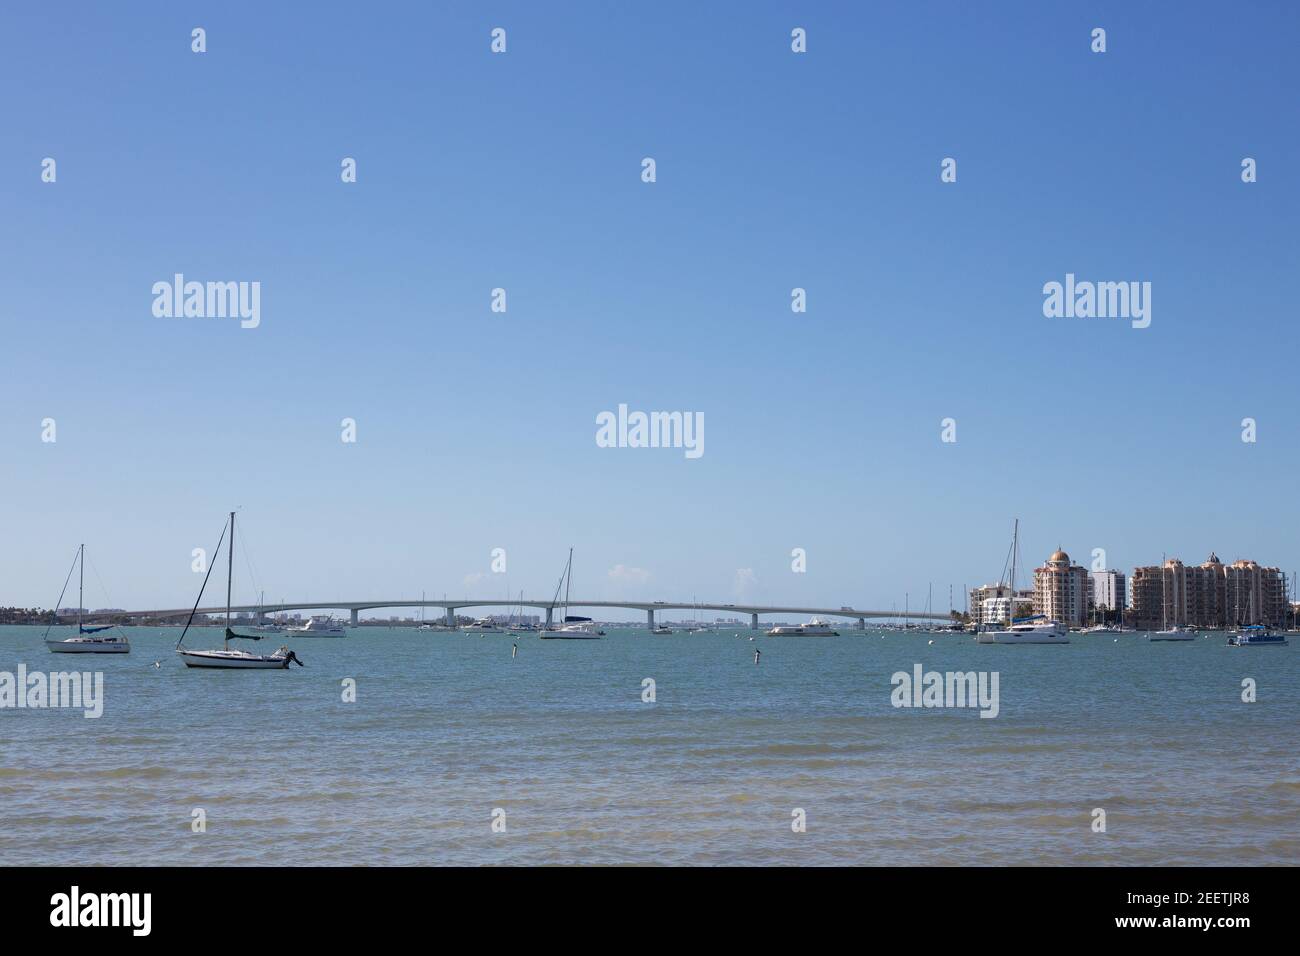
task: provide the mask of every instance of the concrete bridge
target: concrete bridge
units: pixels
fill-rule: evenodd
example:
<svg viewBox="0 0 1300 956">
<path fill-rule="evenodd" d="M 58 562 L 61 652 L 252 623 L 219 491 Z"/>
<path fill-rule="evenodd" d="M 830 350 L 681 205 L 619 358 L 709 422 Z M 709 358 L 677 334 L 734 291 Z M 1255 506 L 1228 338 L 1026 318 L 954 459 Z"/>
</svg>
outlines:
<svg viewBox="0 0 1300 956">
<path fill-rule="evenodd" d="M 951 620 L 946 613 L 905 612 L 869 610 L 843 606 L 836 608 L 797 606 L 768 606 L 725 603 L 721 604 L 690 602 L 625 602 L 570 600 L 569 608 L 613 608 L 645 611 L 649 628 L 654 628 L 656 611 L 718 611 L 736 615 L 750 614 L 752 629 L 758 629 L 758 616 L 769 614 L 793 614 L 856 619 L 858 628 L 864 628 L 867 618 L 903 618 L 911 620 Z M 285 611 L 318 609 L 349 611 L 352 626 L 359 624 L 359 611 L 386 608 L 443 608 L 447 624 L 454 625 L 457 609 L 491 607 L 516 608 L 525 607 L 544 611 L 547 625 L 552 623 L 554 609 L 559 605 L 554 600 L 536 601 L 504 601 L 500 598 L 483 600 L 464 598 L 435 600 L 323 601 L 232 606 L 230 611 L 269 614 Z M 128 617 L 153 618 L 188 618 L 191 608 L 126 612 Z M 223 606 L 198 608 L 196 614 L 221 615 L 227 609 Z"/>
</svg>

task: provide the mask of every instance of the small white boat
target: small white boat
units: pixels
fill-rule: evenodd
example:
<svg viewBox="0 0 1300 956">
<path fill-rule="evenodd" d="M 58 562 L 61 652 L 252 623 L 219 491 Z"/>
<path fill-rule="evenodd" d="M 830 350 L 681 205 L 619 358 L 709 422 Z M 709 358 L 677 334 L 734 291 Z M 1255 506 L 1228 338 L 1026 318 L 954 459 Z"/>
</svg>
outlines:
<svg viewBox="0 0 1300 956">
<path fill-rule="evenodd" d="M 481 618 L 468 625 L 465 625 L 461 630 L 468 632 L 472 632 L 486 634 L 499 634 L 504 633 L 503 629 L 494 622 L 487 618 Z"/>
<path fill-rule="evenodd" d="M 787 626 L 775 626 L 767 632 L 767 636 L 839 636 L 830 624 L 819 618 L 815 617 L 803 625 Z"/>
<path fill-rule="evenodd" d="M 230 647 L 230 640 L 262 640 L 262 634 L 238 634 L 230 628 L 230 611 L 233 576 L 233 556 L 235 529 L 235 513 L 231 511 L 228 526 L 230 540 L 228 544 L 228 564 L 226 622 L 223 647 L 219 649 L 194 650 L 183 647 L 183 641 L 192 623 L 194 615 L 193 609 L 188 621 L 177 642 L 176 650 L 188 668 L 237 669 L 287 669 L 290 663 L 297 663 L 300 667 L 304 665 L 288 647 L 284 646 L 272 654 L 258 654 Z M 196 610 L 212 569 L 210 564 L 195 605 Z M 218 555 L 227 529 L 223 529 L 222 537 L 213 553 L 214 558 Z"/>
<path fill-rule="evenodd" d="M 305 624 L 300 627 L 288 629 L 289 633 L 304 637 L 341 638 L 347 636 L 347 631 L 340 623 L 328 617 L 320 618 L 311 616 Z"/>
<path fill-rule="evenodd" d="M 1195 631 L 1182 626 L 1174 626 L 1174 627 L 1149 634 L 1148 640 L 1152 642 L 1166 642 L 1195 641 L 1198 635 Z"/>
<path fill-rule="evenodd" d="M 82 621 L 84 610 L 84 544 L 81 544 L 73 563 L 80 567 L 77 624 L 77 634 L 68 638 L 50 640 L 48 636 L 50 628 L 46 629 L 44 640 L 49 650 L 54 653 L 130 653 L 130 644 L 124 634 L 103 633 L 115 629 L 115 625 L 85 625 Z M 63 589 L 65 593 L 71 573 L 71 567 Z M 62 604 L 62 592 L 55 608 Z"/>
<path fill-rule="evenodd" d="M 674 630 L 666 625 L 660 624 L 651 629 L 651 633 L 657 635 L 671 635 L 675 633 Z"/>
</svg>

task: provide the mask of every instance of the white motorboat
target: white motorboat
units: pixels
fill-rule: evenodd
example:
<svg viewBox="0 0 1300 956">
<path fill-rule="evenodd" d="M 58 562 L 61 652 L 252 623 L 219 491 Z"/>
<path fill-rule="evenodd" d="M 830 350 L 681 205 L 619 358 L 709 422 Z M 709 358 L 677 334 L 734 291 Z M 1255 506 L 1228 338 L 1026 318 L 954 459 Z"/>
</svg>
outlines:
<svg viewBox="0 0 1300 956">
<path fill-rule="evenodd" d="M 1155 642 L 1195 641 L 1198 635 L 1196 631 L 1182 626 L 1175 626 L 1168 629 L 1150 633 L 1148 637 L 1148 641 Z"/>
<path fill-rule="evenodd" d="M 660 624 L 651 629 L 651 633 L 657 635 L 671 635 L 675 633 L 674 630 L 666 625 Z"/>
<path fill-rule="evenodd" d="M 505 632 L 497 623 L 488 618 L 476 619 L 473 623 L 464 626 L 462 630 L 466 632 L 471 632 L 485 634 L 501 634 Z"/>
<path fill-rule="evenodd" d="M 79 584 L 79 593 L 76 634 L 68 638 L 51 640 L 48 636 L 51 626 L 46 628 L 44 639 L 48 649 L 54 653 L 130 653 L 130 643 L 124 634 L 117 633 L 115 624 L 87 625 L 83 624 L 84 604 L 84 544 L 81 544 L 74 559 L 74 565 L 80 567 Z M 71 567 L 63 589 L 65 593 L 72 571 Z M 62 605 L 62 592 L 55 607 Z"/>
<path fill-rule="evenodd" d="M 233 555 L 235 531 L 235 513 L 231 511 L 227 528 L 223 528 L 222 536 L 212 555 L 215 559 L 229 530 L 226 617 L 223 648 L 218 649 L 194 650 L 183 647 L 183 641 L 191 625 L 212 569 L 210 565 L 188 621 L 177 643 L 176 650 L 188 668 L 237 669 L 287 669 L 291 663 L 297 663 L 300 667 L 304 665 L 288 647 L 284 646 L 272 654 L 259 654 L 230 647 L 230 640 L 262 640 L 262 634 L 242 634 L 234 632 L 230 625 L 230 610 L 233 579 Z"/>
<path fill-rule="evenodd" d="M 310 617 L 304 625 L 296 628 L 288 628 L 289 633 L 302 637 L 341 638 L 347 636 L 347 631 L 341 624 L 329 617 Z"/>
<path fill-rule="evenodd" d="M 775 626 L 767 632 L 767 636 L 838 636 L 838 632 L 834 630 L 830 624 L 819 618 L 815 617 L 803 625 L 785 626 Z"/>
</svg>

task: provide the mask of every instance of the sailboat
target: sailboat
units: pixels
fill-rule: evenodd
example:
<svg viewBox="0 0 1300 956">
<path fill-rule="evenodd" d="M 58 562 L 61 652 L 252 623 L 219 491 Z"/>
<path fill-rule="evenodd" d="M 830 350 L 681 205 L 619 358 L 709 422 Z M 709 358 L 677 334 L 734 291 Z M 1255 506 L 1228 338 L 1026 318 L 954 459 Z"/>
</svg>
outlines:
<svg viewBox="0 0 1300 956">
<path fill-rule="evenodd" d="M 554 608 L 559 596 L 560 585 L 564 586 L 564 616 L 560 625 L 553 624 L 542 629 L 539 635 L 540 639 L 599 639 L 602 633 L 598 631 L 594 622 L 587 617 L 569 615 L 569 603 L 573 549 L 570 547 L 568 560 L 552 602 L 552 608 Z"/>
<path fill-rule="evenodd" d="M 84 604 L 84 544 L 81 544 L 73 563 L 80 568 L 77 620 L 77 632 L 74 636 L 59 640 L 50 640 L 48 636 L 51 625 L 46 628 L 44 639 L 50 651 L 56 653 L 129 653 L 130 645 L 125 635 L 103 634 L 116 626 L 111 624 L 99 625 L 87 625 L 83 624 Z M 71 568 L 56 606 L 56 611 L 61 604 L 72 572 Z"/>
<path fill-rule="evenodd" d="M 227 526 L 224 530 L 212 557 L 217 556 L 228 529 L 230 536 L 228 547 L 228 573 L 225 629 L 223 649 L 191 650 L 183 647 L 183 641 L 191 625 L 212 570 L 210 565 L 188 621 L 177 643 L 176 650 L 182 657 L 187 667 L 198 668 L 243 669 L 288 669 L 290 662 L 305 666 L 286 645 L 271 654 L 258 654 L 230 647 L 230 640 L 262 640 L 261 634 L 237 634 L 230 627 L 230 613 L 233 576 L 233 554 L 235 534 L 235 513 L 231 511 Z"/>
<path fill-rule="evenodd" d="M 1162 583 L 1162 630 L 1148 635 L 1148 641 L 1155 642 L 1193 641 L 1197 638 L 1195 631 L 1179 625 L 1167 628 L 1167 611 L 1169 606 L 1167 596 L 1167 569 L 1162 565 L 1161 571 Z"/>
<path fill-rule="evenodd" d="M 1013 529 L 1013 539 L 1010 558 L 1008 615 L 1008 626 L 1002 630 L 989 630 L 980 632 L 977 636 L 977 643 L 984 644 L 1069 644 L 1068 630 L 1057 621 L 1047 621 L 1043 615 L 1036 615 L 1023 619 L 1015 619 L 1015 574 L 1018 545 L 1018 518 Z"/>
</svg>

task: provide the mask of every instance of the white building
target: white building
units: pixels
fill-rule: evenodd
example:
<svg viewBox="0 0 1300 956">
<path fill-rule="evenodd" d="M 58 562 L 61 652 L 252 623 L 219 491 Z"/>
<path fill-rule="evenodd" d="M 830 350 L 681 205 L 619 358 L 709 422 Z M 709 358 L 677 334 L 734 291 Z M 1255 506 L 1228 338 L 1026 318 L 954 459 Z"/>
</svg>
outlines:
<svg viewBox="0 0 1300 956">
<path fill-rule="evenodd" d="M 1093 603 L 1096 608 L 1117 611 L 1127 607 L 1126 574 L 1115 570 L 1090 571 L 1093 591 Z"/>
</svg>

